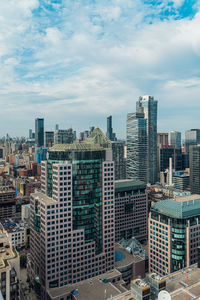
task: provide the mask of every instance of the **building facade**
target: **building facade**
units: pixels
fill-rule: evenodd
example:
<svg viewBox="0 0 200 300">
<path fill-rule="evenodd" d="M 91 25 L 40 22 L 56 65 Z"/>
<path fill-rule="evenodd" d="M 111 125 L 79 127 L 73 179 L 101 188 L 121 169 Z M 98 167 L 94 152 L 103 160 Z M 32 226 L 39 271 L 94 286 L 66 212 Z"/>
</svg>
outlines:
<svg viewBox="0 0 200 300">
<path fill-rule="evenodd" d="M 29 264 L 29 276 L 32 284 L 37 286 L 38 292 L 41 296 L 45 300 L 47 288 L 60 287 L 69 284 L 75 283 L 104 273 L 114 268 L 114 174 L 114 164 L 112 160 L 112 153 L 110 149 L 104 149 L 98 146 L 88 143 L 86 144 L 56 145 L 49 150 L 49 159 L 42 164 L 42 193 L 33 194 L 31 200 L 31 235 L 30 248 L 31 256 Z"/>
<path fill-rule="evenodd" d="M 35 119 L 35 143 L 36 147 L 40 147 L 44 146 L 44 119 L 42 118 L 39 118 Z"/>
<path fill-rule="evenodd" d="M 147 182 L 152 184 L 156 182 L 157 180 L 157 104 L 158 102 L 151 96 L 141 96 L 137 102 L 136 106 L 137 112 L 143 112 L 144 114 L 144 118 L 146 119 L 147 133 Z"/>
<path fill-rule="evenodd" d="M 200 145 L 196 145 L 198 146 L 190 146 L 189 162 L 190 168 L 190 184 L 191 192 L 195 194 L 200 194 Z"/>
<path fill-rule="evenodd" d="M 116 243 L 122 239 L 129 239 L 133 237 L 143 242 L 147 240 L 147 228 L 148 206 L 148 200 L 146 190 L 146 185 L 144 182 L 132 180 L 120 180 L 115 182 L 115 237 Z"/>
<path fill-rule="evenodd" d="M 144 113 L 131 113 L 127 115 L 126 136 L 127 152 L 126 175 L 127 179 L 139 180 L 147 182 L 147 161 L 148 157 L 147 152 L 147 132 L 146 119 L 144 119 Z"/>
<path fill-rule="evenodd" d="M 73 143 L 74 133 L 73 134 L 73 129 L 71 128 L 64 130 L 59 129 L 55 131 L 54 139 L 54 143 L 55 145 L 58 144 L 69 144 Z"/>
<path fill-rule="evenodd" d="M 149 272 L 155 272 L 162 276 L 169 274 L 191 265 L 197 262 L 197 250 L 200 243 L 200 197 L 197 195 L 190 195 L 192 196 L 181 197 L 174 200 L 166 200 L 156 203 L 152 206 L 149 218 Z"/>
<path fill-rule="evenodd" d="M 14 188 L 10 186 L 0 186 L 0 219 L 3 218 L 7 218 L 12 217 L 15 215 L 16 211 L 16 193 Z"/>
<path fill-rule="evenodd" d="M 124 142 L 114 141 L 116 142 L 112 142 L 112 147 L 113 159 L 115 167 L 115 180 L 125 179 L 126 177 L 126 166 L 124 154 L 124 147 L 125 143 Z"/>
<path fill-rule="evenodd" d="M 168 139 L 169 146 L 171 146 L 177 149 L 181 149 L 181 132 L 175 131 L 171 131 L 168 136 L 169 140 Z"/>
<path fill-rule="evenodd" d="M 187 130 L 185 133 L 185 152 L 188 153 L 189 153 L 189 149 L 191 145 L 192 146 L 200 144 L 200 129 L 190 129 L 192 130 Z"/>
<path fill-rule="evenodd" d="M 45 131 L 44 138 L 44 145 L 45 147 L 49 147 L 53 146 L 54 142 L 54 131 Z"/>
<path fill-rule="evenodd" d="M 109 140 L 112 141 L 113 141 L 113 135 L 112 120 L 112 116 L 108 116 L 110 117 L 107 117 L 107 131 L 106 135 Z"/>
</svg>

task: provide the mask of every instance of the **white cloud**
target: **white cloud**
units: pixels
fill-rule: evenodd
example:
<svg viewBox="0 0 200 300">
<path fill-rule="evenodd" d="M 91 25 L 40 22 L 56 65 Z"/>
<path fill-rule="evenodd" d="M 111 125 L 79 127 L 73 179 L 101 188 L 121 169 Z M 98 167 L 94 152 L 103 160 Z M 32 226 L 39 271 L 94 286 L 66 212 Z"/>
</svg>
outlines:
<svg viewBox="0 0 200 300">
<path fill-rule="evenodd" d="M 191 94 L 195 108 L 200 110 L 200 103 L 198 97 L 200 91 L 199 87 L 200 19 L 198 13 L 193 19 L 167 20 L 163 21 L 152 19 L 152 24 L 149 23 L 151 14 L 156 9 L 144 4 L 138 0 L 134 1 L 124 0 L 111 1 L 106 5 L 106 1 L 85 5 L 80 1 L 72 1 L 63 2 L 63 8 L 59 5 L 54 6 L 50 9 L 42 7 L 36 12 L 40 2 L 34 0 L 28 1 L 24 0 L 18 1 L 12 0 L 10 7 L 6 1 L 2 3 L 0 14 L 0 80 L 0 125 L 11 129 L 10 124 L 5 115 L 9 113 L 13 121 L 22 118 L 26 119 L 29 127 L 32 119 L 39 113 L 50 119 L 54 122 L 67 120 L 68 124 L 84 128 L 109 114 L 120 116 L 135 110 L 135 102 L 140 94 L 154 94 L 159 100 L 159 112 L 162 118 L 161 129 L 166 130 L 171 126 L 179 126 L 171 110 L 181 108 L 182 112 L 189 107 L 188 100 Z M 189 115 L 191 127 L 195 126 L 195 118 Z M 181 6 L 181 1 L 173 1 L 176 8 Z M 178 119 L 184 124 L 184 115 Z M 172 119 L 169 126 L 168 119 L 171 113 Z M 125 123 L 121 125 L 123 132 Z M 17 126 L 11 131 L 17 130 Z"/>
</svg>

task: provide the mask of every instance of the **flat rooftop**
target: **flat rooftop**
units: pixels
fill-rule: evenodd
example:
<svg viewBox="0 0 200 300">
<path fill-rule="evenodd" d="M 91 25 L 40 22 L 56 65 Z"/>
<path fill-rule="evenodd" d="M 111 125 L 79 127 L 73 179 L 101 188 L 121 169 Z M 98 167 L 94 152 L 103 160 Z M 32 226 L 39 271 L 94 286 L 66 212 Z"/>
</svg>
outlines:
<svg viewBox="0 0 200 300">
<path fill-rule="evenodd" d="M 36 192 L 36 194 L 35 192 L 33 196 L 35 200 L 37 197 L 41 200 L 47 204 L 50 203 L 48 204 L 53 203 L 57 203 L 57 201 L 50 197 L 45 194 L 44 194 L 40 192 Z"/>
<path fill-rule="evenodd" d="M 76 299 L 79 300 L 87 299 L 88 300 L 101 300 L 109 298 L 113 296 L 117 295 L 123 291 L 126 291 L 126 289 L 122 287 L 123 282 L 119 282 L 115 284 L 108 282 L 109 278 L 111 278 L 115 276 L 121 275 L 121 273 L 116 270 L 114 270 L 98 276 L 78 283 L 70 285 L 67 285 L 60 288 L 56 288 L 50 289 L 48 290 L 49 294 L 52 298 L 53 299 L 59 296 L 66 295 L 64 294 L 69 294 L 74 291 L 77 290 Z"/>
<path fill-rule="evenodd" d="M 178 201 L 170 199 L 164 200 L 163 201 L 154 203 L 154 204 L 151 209 L 157 212 L 173 218 L 185 219 L 188 218 L 195 216 L 200 215 L 200 195 L 197 200 L 196 198 L 191 200 L 187 198 L 191 196 L 186 196 L 188 197 L 184 197 L 184 201 Z"/>
<path fill-rule="evenodd" d="M 131 190 L 144 189 L 146 188 L 146 184 L 142 181 L 138 180 L 125 179 L 127 180 L 119 180 L 115 181 L 115 192 L 129 191 Z"/>
</svg>

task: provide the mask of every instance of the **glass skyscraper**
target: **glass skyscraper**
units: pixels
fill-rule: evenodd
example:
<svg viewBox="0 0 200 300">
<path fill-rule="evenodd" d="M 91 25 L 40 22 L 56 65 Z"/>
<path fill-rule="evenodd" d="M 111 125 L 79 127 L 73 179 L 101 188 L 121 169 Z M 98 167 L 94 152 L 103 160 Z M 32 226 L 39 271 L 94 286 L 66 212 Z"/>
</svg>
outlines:
<svg viewBox="0 0 200 300">
<path fill-rule="evenodd" d="M 137 112 L 144 113 L 144 118 L 146 119 L 147 133 L 147 182 L 151 183 L 152 184 L 156 182 L 157 180 L 157 101 L 151 96 L 141 96 L 137 102 L 136 106 Z"/>
<path fill-rule="evenodd" d="M 35 119 L 35 143 L 36 147 L 40 147 L 44 146 L 44 119 L 42 118 L 39 118 Z"/>
<path fill-rule="evenodd" d="M 131 179 L 140 180 L 147 182 L 147 128 L 146 123 L 148 122 L 144 118 L 144 113 L 131 113 L 127 115 L 127 158 L 126 173 L 127 179 Z"/>
</svg>

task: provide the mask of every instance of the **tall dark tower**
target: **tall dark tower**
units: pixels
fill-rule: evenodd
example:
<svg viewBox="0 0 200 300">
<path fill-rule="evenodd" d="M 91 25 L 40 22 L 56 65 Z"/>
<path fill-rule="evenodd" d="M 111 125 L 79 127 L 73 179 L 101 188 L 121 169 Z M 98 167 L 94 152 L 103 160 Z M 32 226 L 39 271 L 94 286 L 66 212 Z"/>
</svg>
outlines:
<svg viewBox="0 0 200 300">
<path fill-rule="evenodd" d="M 107 131 L 106 135 L 108 139 L 112 141 L 113 139 L 113 135 L 112 120 L 112 116 L 108 116 L 110 117 L 107 117 Z"/>
<path fill-rule="evenodd" d="M 39 118 L 35 119 L 35 143 L 36 147 L 40 147 L 44 146 L 44 119 L 42 118 Z"/>
</svg>

